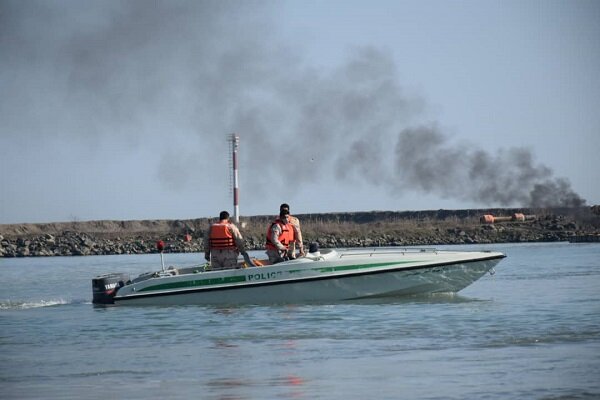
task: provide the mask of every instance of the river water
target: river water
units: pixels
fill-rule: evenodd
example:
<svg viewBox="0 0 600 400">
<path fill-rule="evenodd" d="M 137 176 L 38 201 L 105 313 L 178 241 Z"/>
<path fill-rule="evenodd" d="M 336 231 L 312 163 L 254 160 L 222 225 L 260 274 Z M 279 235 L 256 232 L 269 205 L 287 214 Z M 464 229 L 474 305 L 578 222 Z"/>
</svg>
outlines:
<svg viewBox="0 0 600 400">
<path fill-rule="evenodd" d="M 454 249 L 486 249 L 503 251 L 508 257 L 497 266 L 495 275 L 487 275 L 456 295 L 439 295 L 377 301 L 310 305 L 223 307 L 182 306 L 178 307 L 120 307 L 96 308 L 91 305 L 91 277 L 108 272 L 128 272 L 133 275 L 161 268 L 158 255 L 0 259 L 0 399 L 93 399 L 122 398 L 177 399 L 367 399 L 595 399 L 600 398 L 600 244 L 547 243 L 450 247 Z M 202 254 L 166 254 L 166 264 L 191 265 L 203 261 Z"/>
</svg>

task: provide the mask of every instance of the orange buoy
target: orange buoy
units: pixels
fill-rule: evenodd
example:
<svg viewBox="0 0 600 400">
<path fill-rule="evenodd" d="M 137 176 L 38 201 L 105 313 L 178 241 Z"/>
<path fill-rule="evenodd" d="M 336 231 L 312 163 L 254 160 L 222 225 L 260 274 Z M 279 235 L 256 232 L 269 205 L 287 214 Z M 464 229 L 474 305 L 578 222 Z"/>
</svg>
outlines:
<svg viewBox="0 0 600 400">
<path fill-rule="evenodd" d="M 480 217 L 480 222 L 486 224 L 493 224 L 494 222 L 494 216 L 490 214 L 487 214 Z"/>
<path fill-rule="evenodd" d="M 515 213 L 514 215 L 513 213 L 512 220 L 515 221 L 525 221 L 525 215 L 521 213 Z"/>
</svg>

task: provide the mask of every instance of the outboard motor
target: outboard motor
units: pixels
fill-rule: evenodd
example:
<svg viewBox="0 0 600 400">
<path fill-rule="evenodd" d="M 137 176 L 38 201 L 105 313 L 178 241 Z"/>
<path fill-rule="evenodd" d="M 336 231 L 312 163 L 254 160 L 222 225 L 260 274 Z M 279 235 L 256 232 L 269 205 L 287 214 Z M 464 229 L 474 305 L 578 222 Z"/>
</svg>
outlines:
<svg viewBox="0 0 600 400">
<path fill-rule="evenodd" d="M 316 261 L 322 259 L 318 244 L 317 242 L 311 242 L 309 245 L 308 255 L 307 253 L 306 257 L 308 258 Z"/>
<path fill-rule="evenodd" d="M 93 304 L 114 304 L 114 298 L 119 288 L 124 286 L 130 279 L 129 275 L 124 273 L 112 273 L 95 277 L 92 281 L 93 299 Z"/>
</svg>

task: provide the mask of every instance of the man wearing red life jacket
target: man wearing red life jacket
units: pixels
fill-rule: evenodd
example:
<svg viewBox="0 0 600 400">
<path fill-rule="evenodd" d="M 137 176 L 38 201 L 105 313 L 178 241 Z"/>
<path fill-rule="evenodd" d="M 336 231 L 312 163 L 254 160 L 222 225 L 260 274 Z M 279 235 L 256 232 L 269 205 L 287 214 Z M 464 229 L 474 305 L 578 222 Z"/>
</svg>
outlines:
<svg viewBox="0 0 600 400">
<path fill-rule="evenodd" d="M 294 232 L 293 227 L 288 220 L 289 211 L 282 210 L 278 218 L 273 222 L 269 226 L 266 237 L 266 253 L 269 258 L 269 261 L 273 264 L 283 261 L 289 258 L 288 255 L 289 244 L 294 241 Z"/>
<path fill-rule="evenodd" d="M 297 247 L 299 251 L 298 257 L 301 257 L 305 255 L 303 244 L 303 240 L 301 231 L 300 226 L 300 222 L 298 218 L 290 214 L 289 215 L 290 207 L 288 204 L 284 203 L 280 205 L 280 212 L 288 212 L 288 222 L 292 225 L 294 232 L 294 240 L 290 244 L 288 248 L 288 258 L 296 258 L 295 251 Z"/>
<path fill-rule="evenodd" d="M 229 213 L 226 211 L 221 211 L 219 218 L 219 222 L 213 223 L 209 228 L 205 235 L 204 245 L 205 259 L 211 262 L 211 269 L 216 270 L 237 268 L 237 260 L 239 253 L 245 251 L 243 238 L 237 227 L 229 221 Z"/>
</svg>

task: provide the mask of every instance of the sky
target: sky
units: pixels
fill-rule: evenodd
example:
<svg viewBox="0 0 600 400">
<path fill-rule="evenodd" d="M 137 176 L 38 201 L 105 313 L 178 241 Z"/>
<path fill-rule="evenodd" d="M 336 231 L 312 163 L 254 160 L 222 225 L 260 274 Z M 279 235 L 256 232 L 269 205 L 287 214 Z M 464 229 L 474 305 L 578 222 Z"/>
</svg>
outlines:
<svg viewBox="0 0 600 400">
<path fill-rule="evenodd" d="M 500 207 L 576 206 L 600 204 L 600 2 L 594 0 L 454 1 L 274 1 L 0 0 L 0 224 L 96 220 L 184 219 L 210 217 L 233 207 L 228 134 L 238 134 L 240 216 L 277 214 L 280 203 L 290 203 L 292 214 L 354 211 L 454 209 Z"/>
</svg>

